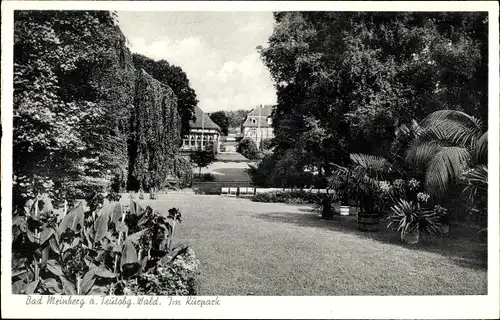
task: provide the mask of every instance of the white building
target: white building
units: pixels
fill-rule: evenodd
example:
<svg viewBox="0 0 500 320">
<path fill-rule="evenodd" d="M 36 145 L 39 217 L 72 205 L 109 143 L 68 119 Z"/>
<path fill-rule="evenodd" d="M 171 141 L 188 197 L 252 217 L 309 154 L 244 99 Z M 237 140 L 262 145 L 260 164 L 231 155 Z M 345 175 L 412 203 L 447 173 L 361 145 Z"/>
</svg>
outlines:
<svg viewBox="0 0 500 320">
<path fill-rule="evenodd" d="M 220 127 L 211 120 L 208 114 L 206 114 L 198 107 L 196 107 L 195 112 L 195 121 L 190 121 L 190 131 L 188 135 L 184 136 L 182 145 L 180 151 L 191 151 L 196 150 L 200 148 L 204 149 L 209 143 L 213 143 L 216 148 L 216 152 L 220 152 L 220 143 L 221 131 Z"/>
<path fill-rule="evenodd" d="M 272 120 L 271 116 L 273 109 L 273 105 L 261 105 L 248 113 L 245 121 L 242 126 L 243 130 L 243 137 L 248 137 L 252 139 L 256 142 L 257 146 L 260 147 L 260 142 L 265 139 L 269 139 L 274 138 L 274 134 L 272 126 Z"/>
</svg>

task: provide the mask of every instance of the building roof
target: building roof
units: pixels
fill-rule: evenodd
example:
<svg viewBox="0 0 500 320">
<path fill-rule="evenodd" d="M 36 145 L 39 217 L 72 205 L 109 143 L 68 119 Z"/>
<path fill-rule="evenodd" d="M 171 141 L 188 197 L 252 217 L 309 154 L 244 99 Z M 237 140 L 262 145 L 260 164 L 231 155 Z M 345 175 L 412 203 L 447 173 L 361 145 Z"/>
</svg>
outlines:
<svg viewBox="0 0 500 320">
<path fill-rule="evenodd" d="M 197 106 L 195 108 L 195 121 L 190 121 L 190 127 L 194 129 L 215 129 L 220 131 L 221 130 L 219 126 L 210 119 L 209 115 L 205 113 Z M 203 120 L 203 125 L 202 123 Z"/>
<path fill-rule="evenodd" d="M 267 122 L 267 118 L 271 116 L 273 109 L 274 105 L 263 105 L 262 107 L 258 106 L 259 107 L 255 108 L 248 113 L 246 118 L 245 121 L 242 126 L 245 127 L 270 127 L 271 125 Z M 251 118 L 255 118 L 257 120 L 256 123 L 251 123 L 253 122 L 249 119 Z"/>
<path fill-rule="evenodd" d="M 261 107 L 259 106 L 251 110 L 247 115 L 247 117 L 250 116 L 259 116 L 259 108 L 260 110 L 260 116 L 265 117 L 267 117 L 271 115 L 273 110 L 274 105 L 264 105 Z"/>
</svg>

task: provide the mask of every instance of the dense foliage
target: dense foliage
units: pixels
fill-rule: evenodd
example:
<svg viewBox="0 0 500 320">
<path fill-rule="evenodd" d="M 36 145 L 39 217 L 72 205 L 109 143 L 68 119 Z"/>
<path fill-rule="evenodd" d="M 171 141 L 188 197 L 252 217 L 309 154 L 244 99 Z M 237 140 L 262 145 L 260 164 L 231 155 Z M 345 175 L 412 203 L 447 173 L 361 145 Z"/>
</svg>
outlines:
<svg viewBox="0 0 500 320">
<path fill-rule="evenodd" d="M 240 128 L 241 126 L 244 122 L 248 113 L 250 112 L 250 110 L 238 109 L 239 110 L 235 110 L 225 111 L 226 116 L 228 117 L 229 123 L 229 128 Z"/>
<path fill-rule="evenodd" d="M 36 198 L 30 201 L 20 210 L 15 212 L 13 217 L 12 270 L 13 293 L 65 294 L 70 295 L 105 294 L 190 295 L 194 294 L 193 277 L 198 263 L 192 251 L 186 246 L 172 247 L 172 240 L 176 226 L 181 220 L 181 213 L 175 208 L 170 209 L 166 216 L 160 214 L 149 207 L 143 208 L 131 198 L 128 206 L 123 206 L 117 200 L 121 197 L 110 194 L 107 199 L 97 194 L 88 204 L 90 210 L 85 212 L 83 202 L 78 203 L 72 210 L 58 214 L 54 211 L 49 198 Z"/>
<path fill-rule="evenodd" d="M 133 62 L 138 71 L 139 70 L 143 69 L 158 81 L 169 86 L 177 97 L 177 108 L 181 117 L 182 125 L 181 135 L 189 134 L 190 127 L 189 122 L 195 118 L 195 108 L 198 103 L 197 97 L 195 92 L 191 86 L 188 78 L 184 71 L 179 66 L 171 65 L 165 60 L 154 61 L 154 60 L 139 54 L 133 54 Z"/>
<path fill-rule="evenodd" d="M 227 135 L 230 123 L 229 125 L 229 119 L 224 111 L 218 111 L 210 114 L 210 119 L 220 127 L 223 135 Z"/>
<path fill-rule="evenodd" d="M 282 12 L 274 13 L 275 27 L 266 47 L 260 47 L 261 57 L 271 73 L 277 90 L 278 102 L 273 113 L 274 155 L 249 170 L 253 179 L 269 186 L 283 186 L 288 177 L 311 171 L 320 178 L 328 178 L 332 201 L 361 204 L 363 212 L 378 216 L 392 212 L 396 218 L 403 216 L 394 212 L 412 212 L 407 216 L 423 218 L 436 205 L 443 201 L 459 211 L 468 211 L 460 199 L 465 192 L 469 199 L 468 210 L 485 213 L 487 194 L 487 82 L 488 57 L 487 46 L 488 22 L 486 13 Z M 397 210 L 403 203 L 408 210 Z M 425 207 L 418 198 L 425 198 Z"/>
<path fill-rule="evenodd" d="M 22 206 L 26 199 L 44 193 L 49 193 L 57 207 L 65 199 L 85 198 L 94 191 L 103 191 L 108 187 L 116 192 L 122 191 L 126 188 L 159 188 L 169 185 L 188 186 L 191 182 L 192 170 L 186 165 L 186 161 L 177 155 L 182 131 L 192 117 L 192 112 L 197 102 L 195 95 L 184 72 L 175 66 L 168 66 L 168 72 L 157 72 L 156 76 L 167 83 L 161 83 L 142 71 L 136 72 L 131 54 L 126 45 L 126 40 L 119 28 L 115 14 L 107 11 L 16 11 L 14 31 L 14 133 L 13 141 L 14 181 L 14 206 Z M 175 87 L 179 97 L 165 84 Z"/>
<path fill-rule="evenodd" d="M 465 112 L 485 122 L 487 118 L 487 19 L 486 13 L 454 13 L 280 12 L 275 14 L 275 27 L 266 47 L 260 49 L 261 55 L 273 78 L 277 89 L 278 103 L 273 114 L 277 165 L 286 168 L 295 167 L 298 172 L 311 165 L 321 174 L 330 176 L 333 164 L 348 165 L 350 153 L 363 153 L 392 158 L 391 146 L 396 128 L 414 119 L 418 122 L 425 116 L 438 109 L 453 109 Z"/>
<path fill-rule="evenodd" d="M 155 79 L 143 70 L 138 71 L 136 85 L 135 108 L 132 118 L 131 131 L 129 143 L 130 166 L 129 173 L 129 189 L 136 190 L 140 188 L 147 190 L 151 188 L 165 188 L 167 176 L 174 174 L 175 158 L 179 150 L 181 126 L 181 120 L 177 108 L 176 98 L 172 90 Z"/>
<path fill-rule="evenodd" d="M 24 199 L 42 192 L 48 192 L 57 200 L 64 198 L 81 197 L 96 188 L 103 188 L 109 180 L 107 169 L 126 177 L 127 163 L 127 135 L 134 90 L 134 74 L 130 55 L 113 13 L 100 11 L 16 11 L 14 30 L 14 100 L 13 145 L 14 205 L 22 205 Z"/>
<path fill-rule="evenodd" d="M 300 190 L 298 191 L 279 191 L 264 193 L 259 193 L 253 196 L 251 200 L 255 202 L 278 203 L 301 204 L 315 204 L 321 201 L 322 195 L 305 191 Z"/>
<path fill-rule="evenodd" d="M 286 166 L 287 162 L 279 161 L 277 156 L 274 154 L 269 154 L 261 158 L 263 159 L 256 164 L 249 164 L 249 167 L 246 171 L 249 175 L 255 185 L 261 187 L 286 187 L 307 188 L 311 186 L 315 188 L 324 188 L 326 185 L 326 179 L 310 171 L 300 171 L 292 166 Z"/>
<path fill-rule="evenodd" d="M 258 158 L 258 151 L 257 145 L 253 139 L 248 137 L 244 137 L 239 143 L 236 151 L 240 153 L 248 159 L 254 159 Z"/>
</svg>

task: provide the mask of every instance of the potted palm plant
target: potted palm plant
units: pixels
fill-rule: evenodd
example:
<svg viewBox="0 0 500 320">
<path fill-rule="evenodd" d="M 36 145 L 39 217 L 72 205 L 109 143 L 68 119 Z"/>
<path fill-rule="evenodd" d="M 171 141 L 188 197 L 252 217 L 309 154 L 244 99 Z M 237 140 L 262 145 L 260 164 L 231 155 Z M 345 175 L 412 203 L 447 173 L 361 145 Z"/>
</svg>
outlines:
<svg viewBox="0 0 500 320">
<path fill-rule="evenodd" d="M 391 214 L 389 217 L 390 222 L 388 228 L 396 228 L 396 230 L 400 235 L 402 242 L 409 244 L 417 244 L 420 238 L 421 232 L 425 231 L 430 234 L 435 234 L 441 232 L 442 228 L 440 221 L 445 213 L 440 208 L 435 208 L 432 210 L 423 210 L 418 202 L 407 201 L 403 199 L 400 199 L 395 205 L 391 207 Z"/>
<path fill-rule="evenodd" d="M 329 187 L 332 191 L 334 195 L 333 201 L 340 201 L 340 215 L 348 215 L 350 210 L 349 201 L 349 182 L 351 173 L 349 169 L 341 166 L 337 166 L 333 172 L 329 180 Z"/>
<path fill-rule="evenodd" d="M 361 154 L 351 154 L 350 157 L 353 164 L 350 170 L 350 176 L 348 188 L 351 199 L 359 203 L 361 211 L 358 214 L 358 226 L 361 231 L 378 231 L 379 220 L 382 213 L 388 206 L 391 190 L 391 186 L 385 179 L 390 176 L 392 169 L 391 164 L 384 158 L 376 156 Z"/>
</svg>

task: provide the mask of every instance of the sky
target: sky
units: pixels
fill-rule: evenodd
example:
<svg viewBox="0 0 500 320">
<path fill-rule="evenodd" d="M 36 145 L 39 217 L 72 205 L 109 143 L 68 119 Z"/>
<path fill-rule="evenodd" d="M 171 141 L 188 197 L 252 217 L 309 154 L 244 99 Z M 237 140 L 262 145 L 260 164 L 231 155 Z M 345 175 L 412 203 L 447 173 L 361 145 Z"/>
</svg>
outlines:
<svg viewBox="0 0 500 320">
<path fill-rule="evenodd" d="M 260 104 L 276 104 L 276 94 L 269 72 L 260 59 L 256 46 L 265 45 L 273 29 L 273 21 L 272 12 L 118 12 L 120 27 L 129 42 L 129 47 L 132 52 L 142 54 L 156 60 L 165 59 L 170 63 L 179 66 L 185 71 L 198 98 L 200 108 L 206 112 L 223 110 L 251 109 Z"/>
</svg>

